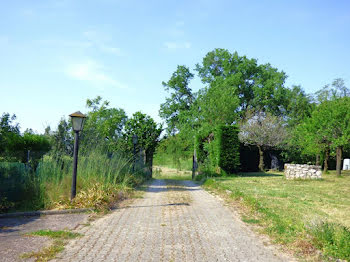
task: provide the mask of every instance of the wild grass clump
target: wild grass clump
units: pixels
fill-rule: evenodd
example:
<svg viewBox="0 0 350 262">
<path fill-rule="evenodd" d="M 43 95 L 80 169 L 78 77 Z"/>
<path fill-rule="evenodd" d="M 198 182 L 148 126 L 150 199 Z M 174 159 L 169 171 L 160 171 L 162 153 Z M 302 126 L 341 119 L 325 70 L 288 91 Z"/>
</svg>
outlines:
<svg viewBox="0 0 350 262">
<path fill-rule="evenodd" d="M 144 171 L 144 167 L 139 164 L 133 168 L 134 163 L 132 158 L 119 152 L 110 154 L 102 149 L 96 148 L 89 153 L 79 155 L 78 162 L 77 187 L 77 194 L 74 200 L 70 202 L 70 196 L 72 180 L 72 166 L 73 162 L 72 157 L 47 155 L 43 157 L 35 171 L 28 169 L 24 164 L 18 163 L 0 163 L 0 212 L 25 211 L 25 210 L 79 208 L 91 208 L 97 210 L 105 210 L 109 208 L 111 203 L 126 197 L 133 187 L 143 182 L 146 178 Z"/>
<path fill-rule="evenodd" d="M 348 260 L 350 260 L 350 231 L 347 227 L 334 223 L 323 221 L 318 221 L 309 227 L 309 231 L 313 238 L 313 242 L 316 247 L 323 251 L 324 254 L 330 256 Z"/>
<path fill-rule="evenodd" d="M 146 179 L 141 167 L 136 167 L 133 172 L 133 160 L 120 154 L 109 155 L 97 150 L 87 155 L 79 156 L 77 180 L 77 193 L 76 198 L 72 201 L 69 199 L 71 187 L 72 171 L 72 160 L 69 158 L 57 159 L 47 156 L 39 166 L 37 173 L 41 188 L 40 200 L 46 208 L 92 208 L 96 210 L 107 209 L 111 203 L 124 197 L 131 188 L 141 183 Z"/>
</svg>

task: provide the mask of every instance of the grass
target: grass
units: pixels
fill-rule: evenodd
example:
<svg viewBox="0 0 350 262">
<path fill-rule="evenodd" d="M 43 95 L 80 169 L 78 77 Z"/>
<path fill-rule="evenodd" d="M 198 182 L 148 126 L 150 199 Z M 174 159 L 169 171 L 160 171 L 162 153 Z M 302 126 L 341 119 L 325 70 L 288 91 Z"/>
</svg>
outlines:
<svg viewBox="0 0 350 262">
<path fill-rule="evenodd" d="M 40 230 L 28 234 L 28 235 L 33 236 L 46 236 L 55 239 L 71 239 L 82 236 L 81 235 L 81 234 L 63 230 L 58 231 L 46 230 Z"/>
<path fill-rule="evenodd" d="M 282 173 L 247 173 L 232 177 L 217 178 L 205 180 L 204 187 L 226 195 L 229 191 L 229 197 L 239 203 L 242 208 L 242 214 L 244 222 L 260 225 L 263 231 L 272 237 L 275 241 L 286 245 L 300 255 L 310 257 L 314 255 L 314 247 L 318 248 L 327 256 L 350 260 L 350 172 L 345 172 L 339 179 L 332 170 L 329 174 L 324 175 L 322 180 L 315 181 L 285 180 Z"/>
<path fill-rule="evenodd" d="M 33 236 L 45 236 L 54 239 L 53 244 L 49 246 L 42 249 L 42 250 L 35 252 L 25 253 L 21 255 L 21 258 L 25 258 L 26 259 L 30 258 L 34 258 L 35 261 L 48 261 L 55 258 L 58 253 L 63 251 L 64 247 L 67 242 L 67 240 L 83 236 L 81 234 L 68 231 L 64 231 L 62 230 L 58 231 L 46 230 L 40 230 L 38 231 L 32 232 L 26 235 Z"/>
<path fill-rule="evenodd" d="M 192 178 L 192 172 L 190 171 L 182 171 L 174 168 L 170 168 L 165 166 L 154 166 L 153 171 L 153 178 L 160 179 L 179 180 L 191 180 Z"/>
<path fill-rule="evenodd" d="M 173 155 L 162 153 L 157 153 L 154 155 L 154 159 L 153 162 L 155 166 L 165 166 L 174 169 L 181 170 L 185 170 L 190 171 L 192 168 L 192 157 L 188 157 L 176 159 Z"/>
</svg>

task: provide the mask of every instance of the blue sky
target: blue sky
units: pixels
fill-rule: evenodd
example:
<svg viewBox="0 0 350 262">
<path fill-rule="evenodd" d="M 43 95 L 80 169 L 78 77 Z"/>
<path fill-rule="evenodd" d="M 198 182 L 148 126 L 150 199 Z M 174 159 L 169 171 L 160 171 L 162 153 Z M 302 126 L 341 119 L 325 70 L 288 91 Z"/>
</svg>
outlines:
<svg viewBox="0 0 350 262">
<path fill-rule="evenodd" d="M 152 116 L 157 121 L 161 121 L 158 115 L 159 105 L 164 102 L 166 94 L 160 82 L 168 80 L 177 65 L 183 64 L 193 68 L 207 53 L 215 48 L 224 48 L 252 58 L 258 59 L 259 63 L 269 63 L 288 74 L 287 86 L 299 84 L 310 94 L 340 76 L 350 87 L 350 1 L 286 1 L 282 0 L 268 1 L 217 1 L 198 0 L 159 1 L 67 0 L 14 0 L 0 2 L 0 115 L 4 112 L 16 114 L 22 131 L 29 127 L 41 133 L 47 125 L 56 126 L 60 118 L 78 110 L 86 113 L 85 100 L 99 95 L 111 102 L 111 106 L 123 108 L 129 115 L 139 110 Z M 196 78 L 190 85 L 195 91 L 203 86 Z"/>
</svg>

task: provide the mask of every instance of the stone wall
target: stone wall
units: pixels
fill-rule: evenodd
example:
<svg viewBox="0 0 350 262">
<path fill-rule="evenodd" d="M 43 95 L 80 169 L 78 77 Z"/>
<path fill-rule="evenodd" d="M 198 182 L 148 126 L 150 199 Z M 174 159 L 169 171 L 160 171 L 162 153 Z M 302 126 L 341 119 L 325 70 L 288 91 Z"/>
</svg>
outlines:
<svg viewBox="0 0 350 262">
<path fill-rule="evenodd" d="M 284 173 L 286 177 L 286 179 L 321 179 L 322 175 L 321 166 L 312 165 L 292 164 L 285 164 L 284 169 Z"/>
</svg>

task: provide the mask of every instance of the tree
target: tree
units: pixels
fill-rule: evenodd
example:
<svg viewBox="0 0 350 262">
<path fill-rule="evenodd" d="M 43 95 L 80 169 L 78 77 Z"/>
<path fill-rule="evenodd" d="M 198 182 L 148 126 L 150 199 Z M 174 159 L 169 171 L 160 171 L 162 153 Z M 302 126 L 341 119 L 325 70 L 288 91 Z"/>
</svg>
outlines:
<svg viewBox="0 0 350 262">
<path fill-rule="evenodd" d="M 316 113 L 313 112 L 311 116 L 307 118 L 303 119 L 302 123 L 295 125 L 291 131 L 291 137 L 289 141 L 290 146 L 297 147 L 302 155 L 311 156 L 316 156 L 316 165 L 319 165 L 319 161 L 318 157 L 324 152 L 324 171 L 327 172 L 328 168 L 328 164 L 330 149 L 330 145 L 331 143 L 326 135 L 319 132 L 319 124 L 317 119 L 310 117 Z"/>
<path fill-rule="evenodd" d="M 61 157 L 65 155 L 72 156 L 73 152 L 73 144 L 74 140 L 72 128 L 71 123 L 66 121 L 63 117 L 59 123 L 56 131 L 52 131 L 47 129 L 47 131 L 50 137 L 52 146 L 52 152 L 51 152 L 57 160 L 61 158 Z"/>
<path fill-rule="evenodd" d="M 179 129 L 179 114 L 183 111 L 189 110 L 194 98 L 191 90 L 189 87 L 189 82 L 194 76 L 187 67 L 183 66 L 178 66 L 176 71 L 172 75 L 168 82 L 161 82 L 166 91 L 171 92 L 170 98 L 166 98 L 166 103 L 161 104 L 159 113 L 162 118 L 166 121 L 167 125 L 167 129 L 170 134 L 175 134 Z"/>
<path fill-rule="evenodd" d="M 225 49 L 215 49 L 207 54 L 203 59 L 202 63 L 196 65 L 196 71 L 204 84 L 209 84 L 209 86 L 220 78 L 223 83 L 228 86 L 234 87 L 235 91 L 231 93 L 231 97 L 235 96 L 239 98 L 240 103 L 236 111 L 241 113 L 243 119 L 247 109 L 251 109 L 269 112 L 275 115 L 281 115 L 285 113 L 285 109 L 288 103 L 286 99 L 286 88 L 283 86 L 287 75 L 283 72 L 280 72 L 269 64 L 264 64 L 258 65 L 257 59 L 249 59 L 245 56 L 239 56 L 237 52 L 231 53 Z"/>
<path fill-rule="evenodd" d="M 265 150 L 271 148 L 275 148 L 280 146 L 284 144 L 287 137 L 287 132 L 284 123 L 281 118 L 274 116 L 270 113 L 258 111 L 257 112 L 249 111 L 247 114 L 246 120 L 240 125 L 240 130 L 239 137 L 242 142 L 246 144 L 252 145 L 256 145 L 259 150 L 259 167 L 260 171 L 264 171 L 264 159 L 263 155 Z"/>
<path fill-rule="evenodd" d="M 198 92 L 198 97 L 196 102 L 192 108 L 193 112 L 196 116 L 195 120 L 200 123 L 197 126 L 202 127 L 208 125 L 212 127 L 218 125 L 223 125 L 227 124 L 229 125 L 235 122 L 239 119 L 239 114 L 237 111 L 240 102 L 238 96 L 236 95 L 237 91 L 236 85 L 233 84 L 234 78 L 229 79 L 232 81 L 225 81 L 222 77 L 218 77 L 217 79 L 212 82 L 209 88 L 206 88 Z"/>
<path fill-rule="evenodd" d="M 4 159 L 8 159 L 12 157 L 16 157 L 15 151 L 17 146 L 21 139 L 19 127 L 19 124 L 14 122 L 16 118 L 16 115 L 12 115 L 12 116 L 8 113 L 3 113 L 3 114 L 0 118 L 0 157 L 3 157 Z"/>
<path fill-rule="evenodd" d="M 350 89 L 345 86 L 345 81 L 341 78 L 337 78 L 331 83 L 333 84 L 328 84 L 326 85 L 320 90 L 315 93 L 315 99 L 320 103 L 325 102 L 323 101 L 335 100 L 344 97 L 350 97 Z"/>
<path fill-rule="evenodd" d="M 343 147 L 347 145 L 350 141 L 350 97 L 345 97 L 329 101 L 325 101 L 318 106 L 311 116 L 314 127 L 317 131 L 315 134 L 329 142 L 329 147 L 326 151 L 326 157 L 329 155 L 329 149 L 333 149 L 337 150 L 336 151 L 336 169 L 337 175 L 341 175 L 341 167 L 342 155 Z"/>
<path fill-rule="evenodd" d="M 138 135 L 138 141 L 137 145 L 138 149 L 142 149 L 145 150 L 146 159 L 146 163 L 150 166 L 152 166 L 153 155 L 156 147 L 159 141 L 159 137 L 162 131 L 162 127 L 157 125 L 151 117 L 147 115 L 140 112 L 135 112 L 132 117 L 126 121 L 125 126 L 124 137 L 130 152 L 132 152 L 133 146 L 133 135 Z"/>
<path fill-rule="evenodd" d="M 312 98 L 310 95 L 306 94 L 304 90 L 299 86 L 292 86 L 292 88 L 288 90 L 286 94 L 286 98 L 289 102 L 286 108 L 287 112 L 288 126 L 291 128 L 300 123 L 306 118 L 310 116 L 315 107 L 315 103 L 312 103 Z"/>
<path fill-rule="evenodd" d="M 39 161 L 42 157 L 44 155 L 51 149 L 51 145 L 49 139 L 44 135 L 35 134 L 32 130 L 26 130 L 21 138 L 20 142 L 17 146 L 18 151 L 17 155 L 23 163 L 25 163 L 29 160 L 31 165 L 31 166 L 34 170 L 37 168 Z M 28 151 L 29 153 L 29 159 L 28 158 Z"/>
<path fill-rule="evenodd" d="M 87 99 L 86 106 L 91 110 L 87 114 L 87 118 L 82 135 L 82 148 L 83 146 L 85 151 L 92 147 L 103 144 L 107 146 L 110 151 L 113 151 L 118 145 L 119 141 L 122 137 L 122 132 L 127 118 L 126 114 L 124 110 L 119 108 L 109 108 L 109 101 L 102 101 L 102 97 L 98 96 L 93 100 Z"/>
</svg>

